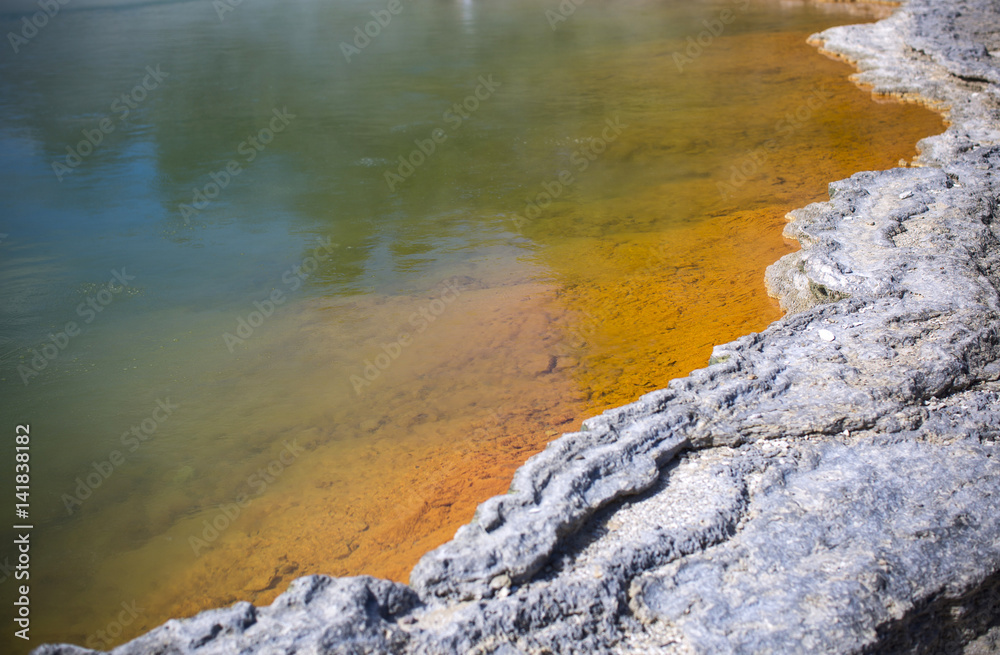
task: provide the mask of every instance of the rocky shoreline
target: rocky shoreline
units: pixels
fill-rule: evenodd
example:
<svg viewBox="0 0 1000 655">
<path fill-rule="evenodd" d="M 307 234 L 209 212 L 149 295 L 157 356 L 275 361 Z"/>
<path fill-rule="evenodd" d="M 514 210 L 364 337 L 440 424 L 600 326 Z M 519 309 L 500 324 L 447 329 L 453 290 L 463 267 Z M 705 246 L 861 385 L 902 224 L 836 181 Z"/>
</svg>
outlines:
<svg viewBox="0 0 1000 655">
<path fill-rule="evenodd" d="M 509 493 L 483 502 L 472 522 L 416 565 L 409 586 L 372 578 L 303 577 L 267 608 L 241 603 L 166 624 L 113 651 L 116 655 L 275 653 L 514 653 L 1000 652 L 1000 291 L 1000 228 L 997 224 L 1000 162 L 1000 8 L 991 0 L 911 0 L 884 22 L 830 29 L 814 38 L 823 49 L 858 65 L 857 81 L 883 94 L 918 100 L 946 110 L 950 125 L 946 133 L 923 141 L 917 167 L 859 174 L 830 186 L 831 200 L 793 212 L 785 233 L 803 246 L 768 269 L 767 286 L 790 314 L 764 331 L 715 348 L 711 365 L 635 402 L 586 421 L 581 432 L 564 435 L 518 470 Z M 34 651 L 40 655 L 94 653 L 82 647 L 49 645 Z"/>
</svg>

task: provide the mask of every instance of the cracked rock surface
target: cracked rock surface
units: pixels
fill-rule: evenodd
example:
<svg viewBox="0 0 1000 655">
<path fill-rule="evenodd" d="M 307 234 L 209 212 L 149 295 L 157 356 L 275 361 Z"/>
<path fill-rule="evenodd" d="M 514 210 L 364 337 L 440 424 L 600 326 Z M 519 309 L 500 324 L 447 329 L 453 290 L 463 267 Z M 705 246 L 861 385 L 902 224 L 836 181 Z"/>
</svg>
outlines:
<svg viewBox="0 0 1000 655">
<path fill-rule="evenodd" d="M 713 364 L 634 403 L 586 421 L 581 432 L 562 436 L 516 472 L 510 493 L 482 503 L 473 522 L 417 563 L 408 586 L 372 578 L 303 577 L 267 608 L 241 603 L 168 623 L 113 651 L 117 655 L 323 653 L 904 653 L 1000 653 L 1000 223 L 1000 6 L 993 0 L 910 0 L 890 18 L 875 24 L 833 28 L 813 38 L 824 50 L 857 63 L 857 80 L 880 93 L 920 99 L 946 111 L 951 125 L 945 134 L 922 141 L 918 167 L 855 175 L 830 186 L 831 200 L 792 212 L 786 233 L 803 247 L 768 268 L 766 283 L 790 314 L 764 331 L 714 349 Z M 49 645 L 34 651 L 40 655 L 94 653 L 81 647 Z"/>
</svg>

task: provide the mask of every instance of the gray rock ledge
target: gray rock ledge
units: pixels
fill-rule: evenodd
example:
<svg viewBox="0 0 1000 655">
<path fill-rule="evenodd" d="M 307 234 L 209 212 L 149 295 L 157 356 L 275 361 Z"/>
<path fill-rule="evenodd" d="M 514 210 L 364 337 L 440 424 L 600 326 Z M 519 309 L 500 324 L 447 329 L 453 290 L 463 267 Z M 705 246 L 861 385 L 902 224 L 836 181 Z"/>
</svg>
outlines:
<svg viewBox="0 0 1000 655">
<path fill-rule="evenodd" d="M 510 493 L 485 502 L 452 541 L 425 556 L 413 570 L 410 586 L 368 578 L 303 577 L 267 608 L 241 603 L 164 625 L 113 651 L 116 655 L 323 653 L 897 653 L 997 652 L 1000 641 L 1000 298 L 1000 228 L 997 224 L 1000 159 L 1000 5 L 992 0 L 910 0 L 890 18 L 876 24 L 835 28 L 815 37 L 825 50 L 857 63 L 857 80 L 881 93 L 916 98 L 947 109 L 951 126 L 945 134 L 923 141 L 919 167 L 859 174 L 830 186 L 831 200 L 792 212 L 786 232 L 803 246 L 767 269 L 767 285 L 790 314 L 769 328 L 715 349 L 712 365 L 628 405 L 587 421 L 581 432 L 562 436 L 516 472 Z M 37 655 L 93 653 L 66 645 L 40 647 Z"/>
</svg>

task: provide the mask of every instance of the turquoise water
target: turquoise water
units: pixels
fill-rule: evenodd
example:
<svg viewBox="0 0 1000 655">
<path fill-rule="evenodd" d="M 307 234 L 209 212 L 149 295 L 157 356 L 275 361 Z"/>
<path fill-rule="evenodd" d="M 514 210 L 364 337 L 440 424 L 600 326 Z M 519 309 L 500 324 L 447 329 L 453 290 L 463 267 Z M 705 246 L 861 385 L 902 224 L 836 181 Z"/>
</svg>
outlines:
<svg viewBox="0 0 1000 655">
<path fill-rule="evenodd" d="M 420 537 L 469 518 L 445 513 L 440 489 L 470 473 L 441 462 L 460 458 L 492 481 L 474 493 L 496 493 L 512 466 L 594 408 L 586 379 L 614 380 L 622 370 L 582 371 L 577 308 L 559 299 L 599 251 L 636 238 L 698 226 L 724 211 L 712 176 L 770 136 L 771 118 L 749 133 L 741 122 L 765 95 L 783 110 L 798 105 L 817 81 L 771 52 L 756 53 L 772 67 L 760 75 L 733 70 L 733 52 L 760 34 L 803 34 L 855 16 L 799 3 L 588 1 L 557 21 L 555 3 L 276 1 L 99 3 L 72 0 L 33 35 L 0 46 L 0 381 L 2 430 L 30 423 L 33 645 L 57 639 L 99 645 L 211 604 L 272 597 L 295 575 L 312 572 L 397 574 L 406 564 L 386 564 L 403 533 L 409 559 L 433 544 Z M 682 76 L 672 57 L 726 9 L 736 17 Z M 201 527 L 239 499 L 246 502 L 217 539 Z M 23 3 L 4 5 L 2 34 L 24 33 Z M 396 491 L 419 477 L 421 507 L 407 515 Z M 122 602 L 147 608 L 116 628 Z M 545 189 L 559 200 L 531 216 Z M 471 510 L 475 494 L 449 490 Z M 819 126 L 849 142 L 855 132 Z M 11 489 L 12 451 L 1 480 Z M 715 69 L 726 83 L 705 84 Z M 0 572 L 8 597 L 15 584 Z M 790 88 L 769 90 L 777 77 Z"/>
</svg>

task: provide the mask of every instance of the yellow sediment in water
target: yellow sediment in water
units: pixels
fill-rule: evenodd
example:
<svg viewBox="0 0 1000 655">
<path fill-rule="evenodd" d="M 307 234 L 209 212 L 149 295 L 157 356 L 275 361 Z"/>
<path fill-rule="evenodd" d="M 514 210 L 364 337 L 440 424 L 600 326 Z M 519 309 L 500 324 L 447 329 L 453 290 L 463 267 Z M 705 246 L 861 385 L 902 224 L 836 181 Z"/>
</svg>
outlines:
<svg viewBox="0 0 1000 655">
<path fill-rule="evenodd" d="M 621 141 L 609 146 L 609 156 L 622 157 L 688 143 L 692 169 L 703 175 L 652 184 L 638 196 L 612 198 L 582 207 L 566 202 L 548 208 L 554 219 L 530 235 L 545 244 L 544 257 L 564 281 L 561 301 L 580 316 L 574 328 L 580 363 L 574 375 L 594 412 L 628 402 L 706 364 L 713 346 L 763 328 L 781 316 L 776 302 L 766 296 L 763 285 L 764 268 L 796 247 L 780 236 L 788 210 L 828 199 L 828 184 L 859 171 L 888 169 L 916 155 L 916 141 L 943 130 L 941 117 L 919 106 L 876 102 L 848 81 L 850 66 L 818 55 L 801 34 L 789 33 L 762 40 L 756 37 L 726 39 L 703 55 L 714 78 L 705 84 L 705 111 L 711 111 L 717 119 L 678 121 L 677 114 L 663 115 L 663 123 L 623 131 Z M 765 77 L 768 93 L 754 97 L 742 94 L 740 80 L 750 76 Z M 603 217 L 599 229 L 579 217 L 584 211 Z M 646 69 L 644 84 L 652 85 L 663 71 Z M 594 234 L 581 234 L 580 224 L 589 225 Z M 769 68 L 768 61 L 780 61 L 782 66 Z"/>
<path fill-rule="evenodd" d="M 52 568 L 51 576 L 80 580 L 78 611 L 39 619 L 39 629 L 79 643 L 118 611 L 118 602 L 134 599 L 144 612 L 114 640 L 121 642 L 170 619 L 239 600 L 268 604 L 296 577 L 307 574 L 372 575 L 404 581 L 420 556 L 448 539 L 471 518 L 478 503 L 507 489 L 514 470 L 556 435 L 575 429 L 584 417 L 629 401 L 707 363 L 712 346 L 764 328 L 781 314 L 762 286 L 764 268 L 795 247 L 780 236 L 787 211 L 827 197 L 827 184 L 861 170 L 885 169 L 914 156 L 918 139 L 942 131 L 941 119 L 920 106 L 876 103 L 846 80 L 850 67 L 817 55 L 802 33 L 722 37 L 679 78 L 668 47 L 634 54 L 637 102 L 670 103 L 679 83 L 693 87 L 676 95 L 691 106 L 664 111 L 658 123 L 630 125 L 570 191 L 523 231 L 538 246 L 533 260 L 513 271 L 474 261 L 454 273 L 462 292 L 434 318 L 434 328 L 422 332 L 413 317 L 442 297 L 442 286 L 422 294 L 308 301 L 273 318 L 240 361 L 243 377 L 206 380 L 218 402 L 211 418 L 179 414 L 141 454 L 152 462 L 189 426 L 251 426 L 241 433 L 200 434 L 201 454 L 173 471 L 176 491 L 150 497 L 141 521 L 113 504 L 143 492 L 142 467 L 109 479 L 107 489 L 82 509 L 88 518 L 64 528 L 83 543 L 133 546 L 112 560 L 74 551 Z M 644 179 L 639 191 L 615 196 L 615 161 L 641 161 L 680 151 L 688 163 L 683 179 Z M 350 375 L 364 376 L 365 360 L 373 361 L 404 332 L 410 337 L 384 373 L 357 387 Z M 765 77 L 758 91 L 743 92 L 741 79 Z M 598 76 L 580 82 L 580 94 L 602 83 Z M 274 382 L 269 390 L 252 381 L 263 375 Z"/>
<path fill-rule="evenodd" d="M 457 527 L 470 519 L 478 502 L 505 490 L 515 469 L 557 434 L 573 429 L 585 416 L 581 395 L 564 362 L 538 351 L 559 350 L 568 315 L 558 302 L 554 284 L 487 273 L 453 276 L 461 294 L 441 310 L 442 284 L 423 295 L 308 302 L 296 311 L 271 319 L 280 323 L 259 336 L 251 361 L 261 361 L 276 389 L 294 390 L 295 423 L 289 424 L 290 409 L 280 392 L 257 390 L 252 369 L 230 385 L 216 418 L 219 425 L 253 425 L 250 433 L 212 435 L 213 443 L 177 471 L 176 495 L 157 494 L 146 501 L 146 523 L 136 523 L 134 515 L 115 512 L 114 498 L 128 498 L 139 487 L 103 489 L 83 510 L 96 513 L 72 526 L 82 543 L 134 541 L 137 546 L 113 559 L 103 558 L 87 577 L 87 596 L 95 601 L 136 598 L 144 613 L 120 637 L 120 641 L 175 617 L 242 600 L 266 605 L 295 577 L 306 574 L 356 575 L 364 573 L 405 581 L 418 557 L 450 538 Z M 372 361 L 403 332 L 410 338 L 382 374 L 355 394 L 349 375 L 363 375 L 365 361 Z M 82 642 L 93 629 L 93 606 L 59 617 L 66 639 Z M 73 552 L 50 574 L 67 578 L 90 567 L 88 553 Z M 206 420 L 177 413 L 178 424 L 163 427 L 182 433 L 187 425 L 205 425 Z M 432 326 L 421 332 L 420 309 L 435 317 Z M 173 440 L 166 434 L 146 448 L 156 448 Z M 124 475 L 117 475 L 106 484 L 128 485 Z M 116 616 L 113 601 L 103 614 Z M 112 581 L 114 588 L 101 589 L 102 581 Z M 237 409 L 253 415 L 235 418 Z M 345 336 L 342 323 L 353 327 Z M 197 501 L 202 510 L 188 511 Z"/>
</svg>

